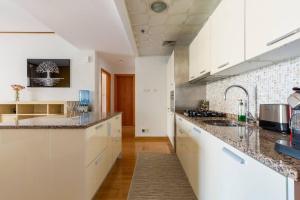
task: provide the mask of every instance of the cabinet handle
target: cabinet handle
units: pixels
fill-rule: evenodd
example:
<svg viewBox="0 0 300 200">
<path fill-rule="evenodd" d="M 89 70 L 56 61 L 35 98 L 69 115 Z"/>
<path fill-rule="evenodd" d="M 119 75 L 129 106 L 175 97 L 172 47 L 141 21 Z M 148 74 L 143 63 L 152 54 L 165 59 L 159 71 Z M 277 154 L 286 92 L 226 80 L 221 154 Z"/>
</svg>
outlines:
<svg viewBox="0 0 300 200">
<path fill-rule="evenodd" d="M 118 120 L 120 117 L 119 116 L 114 119 Z"/>
<path fill-rule="evenodd" d="M 223 68 L 231 63 L 228 62 L 226 63 L 225 63 L 217 67 L 219 69 Z"/>
<path fill-rule="evenodd" d="M 204 70 L 199 73 L 202 74 L 206 72 L 206 70 Z"/>
<path fill-rule="evenodd" d="M 297 29 L 290 32 L 278 38 L 267 43 L 267 46 L 270 46 L 279 42 L 296 34 L 300 32 L 300 28 L 297 28 Z"/>
<path fill-rule="evenodd" d="M 201 134 L 201 131 L 198 129 L 194 127 L 193 130 L 196 132 Z"/>
<path fill-rule="evenodd" d="M 103 128 L 103 124 L 99 125 L 94 128 L 97 130 L 101 128 L 102 126 Z"/>
<path fill-rule="evenodd" d="M 97 165 L 101 162 L 103 155 L 100 156 L 100 157 L 96 159 L 95 164 L 96 165 Z"/>
<path fill-rule="evenodd" d="M 230 150 L 228 148 L 224 147 L 223 147 L 222 151 L 233 159 L 241 164 L 245 164 L 245 160 L 241 157 Z"/>
</svg>

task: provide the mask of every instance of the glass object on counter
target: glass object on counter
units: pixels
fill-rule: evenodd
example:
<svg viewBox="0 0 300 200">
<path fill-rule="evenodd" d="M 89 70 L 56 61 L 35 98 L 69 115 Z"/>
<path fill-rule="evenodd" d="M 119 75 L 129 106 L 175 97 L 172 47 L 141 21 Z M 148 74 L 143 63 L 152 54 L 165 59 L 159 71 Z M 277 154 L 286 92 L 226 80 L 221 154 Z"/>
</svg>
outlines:
<svg viewBox="0 0 300 200">
<path fill-rule="evenodd" d="M 79 100 L 80 106 L 87 106 L 89 105 L 91 101 L 90 100 L 90 91 L 88 90 L 80 90 L 79 93 Z"/>
<path fill-rule="evenodd" d="M 238 121 L 243 122 L 247 121 L 246 120 L 245 104 L 242 99 L 239 100 L 238 109 Z"/>
</svg>

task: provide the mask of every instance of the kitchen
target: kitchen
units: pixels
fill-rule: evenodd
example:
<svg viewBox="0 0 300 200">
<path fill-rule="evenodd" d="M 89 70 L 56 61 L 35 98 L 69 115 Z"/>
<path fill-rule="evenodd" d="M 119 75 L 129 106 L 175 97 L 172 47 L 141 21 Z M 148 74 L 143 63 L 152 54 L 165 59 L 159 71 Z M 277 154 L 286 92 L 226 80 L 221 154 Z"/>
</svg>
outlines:
<svg viewBox="0 0 300 200">
<path fill-rule="evenodd" d="M 2 169 L 0 173 L 0 199 L 10 200 L 29 199 L 85 200 L 92 199 L 192 199 L 215 200 L 300 200 L 300 162 L 298 138 L 300 70 L 300 29 L 298 8 L 300 4 L 297 0 L 280 1 L 268 0 L 176 0 L 154 1 L 150 0 L 94 1 L 89 6 L 83 1 L 74 2 L 74 12 L 67 13 L 70 2 L 63 0 L 57 8 L 47 1 L 14 0 L 15 5 L 6 10 L 0 2 L 3 12 L 9 10 L 7 19 L 19 19 L 21 23 L 11 20 L 0 31 L 0 42 L 1 66 L 9 66 L 0 73 L 0 90 L 4 95 L 0 99 L 0 163 Z M 59 77 L 54 64 L 52 73 L 42 67 L 32 72 L 30 66 L 39 61 L 38 68 L 44 60 L 54 61 L 67 76 Z M 122 88 L 131 99 L 117 96 L 117 77 L 129 77 L 133 83 Z M 118 108 L 117 102 L 129 102 L 133 105 L 131 116 L 125 111 Z M 99 71 L 105 71 L 111 78 L 104 89 Z M 46 80 L 44 87 L 36 87 L 34 79 Z M 60 78 L 67 80 L 61 88 L 53 87 Z M 123 124 L 125 118 L 132 122 L 129 127 Z M 9 86 L 15 82 L 22 85 L 14 85 L 13 93 Z M 52 14 L 57 10 L 59 17 L 54 18 Z M 104 8 L 103 13 L 99 13 L 98 7 Z M 62 68 L 59 62 L 66 62 Z M 41 77 L 33 76 L 43 72 Z M 132 136 L 126 136 L 128 130 Z M 49 6 L 41 12 L 45 5 Z"/>
<path fill-rule="evenodd" d="M 288 98 L 293 92 L 293 88 L 299 85 L 299 41 L 298 24 L 293 22 L 297 17 L 294 10 L 297 1 L 284 2 L 280 1 L 232 1 L 228 0 L 220 3 L 188 48 L 184 49 L 189 53 L 188 61 L 180 58 L 176 52 L 183 49 L 175 49 L 168 63 L 169 70 L 175 70 L 175 79 L 168 82 L 170 96 L 175 90 L 175 115 L 176 131 L 175 136 L 176 151 L 196 195 L 200 199 L 298 199 L 299 185 L 296 178 L 299 170 L 298 152 L 291 153 L 295 148 L 289 149 L 285 152 L 294 157 L 281 155 L 274 149 L 277 140 L 289 141 L 289 136 L 279 132 L 289 132 L 284 126 L 288 126 L 290 115 L 290 111 L 285 104 L 291 103 Z M 244 101 L 242 115 L 249 119 L 249 125 L 244 126 L 239 124 L 235 124 L 240 114 L 240 100 Z M 203 102 L 199 102 L 199 96 L 208 102 L 210 110 L 219 112 L 207 112 L 207 107 L 203 107 Z M 224 120 L 222 113 L 234 113 L 229 116 L 233 121 Z M 271 131 L 260 128 L 250 128 L 254 124 L 252 118 L 257 120 L 256 124 Z M 170 125 L 168 134 L 170 138 L 174 138 L 174 133 Z M 169 124 L 173 124 L 172 117 L 173 113 L 169 111 Z M 263 124 L 264 118 L 269 123 Z"/>
</svg>

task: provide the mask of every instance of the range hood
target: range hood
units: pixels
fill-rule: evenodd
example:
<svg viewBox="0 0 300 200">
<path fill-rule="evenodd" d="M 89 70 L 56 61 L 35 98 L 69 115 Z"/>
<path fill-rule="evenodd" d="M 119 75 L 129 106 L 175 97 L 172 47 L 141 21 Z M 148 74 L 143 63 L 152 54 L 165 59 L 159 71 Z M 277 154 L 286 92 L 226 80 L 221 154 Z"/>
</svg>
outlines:
<svg viewBox="0 0 300 200">
<path fill-rule="evenodd" d="M 180 87 L 189 85 L 193 84 L 198 85 L 196 84 L 203 85 L 207 83 L 212 82 L 226 78 L 230 77 L 229 75 L 217 74 L 219 75 L 214 74 L 212 76 L 210 72 L 205 73 L 199 77 L 190 81 L 189 78 L 189 51 L 188 46 L 175 46 L 174 51 L 174 60 L 175 80 L 175 84 Z"/>
<path fill-rule="evenodd" d="M 206 78 L 210 76 L 210 72 L 207 72 L 203 74 L 195 79 L 189 81 L 189 83 L 194 84 L 192 83 L 196 83 L 200 81 L 205 79 Z"/>
</svg>

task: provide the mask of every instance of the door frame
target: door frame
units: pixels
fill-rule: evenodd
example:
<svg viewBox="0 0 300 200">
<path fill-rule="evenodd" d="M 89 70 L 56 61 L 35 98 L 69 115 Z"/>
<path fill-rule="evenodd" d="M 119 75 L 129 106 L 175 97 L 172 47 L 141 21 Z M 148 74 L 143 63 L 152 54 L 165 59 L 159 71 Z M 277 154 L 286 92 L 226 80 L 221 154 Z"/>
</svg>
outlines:
<svg viewBox="0 0 300 200">
<path fill-rule="evenodd" d="M 111 95 L 111 80 L 112 76 L 109 72 L 102 68 L 101 69 L 100 75 L 101 85 L 100 83 L 101 91 L 101 102 L 100 109 L 101 113 L 103 112 L 102 107 L 102 95 L 103 97 L 102 92 L 102 73 L 106 74 L 108 81 L 107 80 L 106 90 L 107 94 L 106 95 L 106 106 L 107 112 L 111 112 L 111 98 L 112 100 Z"/>
<path fill-rule="evenodd" d="M 117 77 L 132 77 L 133 81 L 133 103 L 132 101 L 133 105 L 133 126 L 135 126 L 135 74 L 114 74 L 114 110 L 117 111 L 117 100 L 118 102 L 117 93 Z"/>
</svg>

